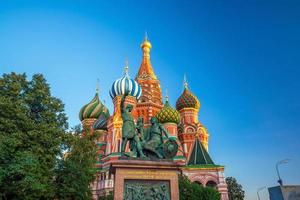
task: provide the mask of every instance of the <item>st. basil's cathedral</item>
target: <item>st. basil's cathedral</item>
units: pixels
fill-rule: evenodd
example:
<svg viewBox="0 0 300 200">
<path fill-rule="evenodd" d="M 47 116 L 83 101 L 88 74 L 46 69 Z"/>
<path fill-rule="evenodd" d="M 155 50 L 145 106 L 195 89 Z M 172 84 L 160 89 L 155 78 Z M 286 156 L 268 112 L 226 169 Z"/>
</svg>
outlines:
<svg viewBox="0 0 300 200">
<path fill-rule="evenodd" d="M 222 200 L 228 200 L 227 186 L 225 181 L 224 172 L 224 166 L 215 164 L 208 153 L 209 141 L 209 135 L 207 130 L 198 119 L 200 107 L 200 100 L 190 91 L 186 79 L 184 82 L 184 91 L 179 97 L 176 102 L 176 109 L 172 107 L 168 100 L 168 96 L 163 100 L 160 82 L 153 70 L 150 58 L 150 52 L 152 45 L 146 36 L 141 45 L 142 53 L 142 59 L 140 67 L 135 78 L 131 78 L 128 73 L 128 67 L 126 64 L 124 75 L 119 79 L 114 81 L 109 91 L 114 107 L 112 116 L 108 109 L 100 100 L 98 90 L 92 100 L 81 108 L 79 115 L 84 130 L 88 129 L 91 133 L 98 132 L 100 136 L 97 142 L 98 150 L 98 156 L 96 166 L 98 170 L 96 179 L 93 185 L 93 195 L 96 200 L 98 196 L 102 196 L 114 190 L 114 175 L 110 169 L 111 165 L 114 161 L 118 160 L 121 155 L 122 132 L 121 101 L 122 96 L 126 94 L 125 104 L 129 104 L 133 105 L 132 114 L 136 122 L 138 118 L 143 118 L 145 128 L 149 127 L 151 117 L 156 117 L 159 121 L 169 133 L 171 138 L 177 141 L 179 146 L 179 151 L 172 161 L 181 164 L 181 173 L 187 176 L 193 182 L 195 182 L 205 187 L 214 187 L 220 192 Z"/>
</svg>

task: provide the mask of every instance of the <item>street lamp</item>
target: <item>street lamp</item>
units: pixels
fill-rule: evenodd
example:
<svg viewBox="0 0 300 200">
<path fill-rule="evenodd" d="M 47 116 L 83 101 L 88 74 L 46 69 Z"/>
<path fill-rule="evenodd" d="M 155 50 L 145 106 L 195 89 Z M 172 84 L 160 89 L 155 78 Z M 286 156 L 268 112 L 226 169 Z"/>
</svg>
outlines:
<svg viewBox="0 0 300 200">
<path fill-rule="evenodd" d="M 257 191 L 258 200 L 260 200 L 259 192 L 267 187 L 265 185 L 264 187 L 258 188 Z"/>
<path fill-rule="evenodd" d="M 290 160 L 291 159 L 283 159 L 285 160 L 278 161 L 276 164 L 276 169 L 278 177 L 278 182 L 280 185 L 281 187 L 283 185 L 282 178 L 281 180 L 280 174 L 278 168 L 279 165 L 288 163 Z"/>
</svg>

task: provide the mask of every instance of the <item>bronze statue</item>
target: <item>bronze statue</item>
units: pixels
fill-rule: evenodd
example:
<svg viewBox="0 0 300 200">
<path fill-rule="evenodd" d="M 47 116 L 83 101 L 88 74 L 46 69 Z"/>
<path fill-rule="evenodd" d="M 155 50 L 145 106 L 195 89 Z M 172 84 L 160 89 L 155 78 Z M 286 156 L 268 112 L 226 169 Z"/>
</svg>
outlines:
<svg viewBox="0 0 300 200">
<path fill-rule="evenodd" d="M 153 153 L 159 158 L 164 158 L 163 151 L 162 153 L 163 141 L 163 133 L 168 139 L 169 137 L 169 135 L 167 131 L 158 121 L 156 117 L 153 117 L 150 119 L 151 125 L 150 129 L 148 129 L 148 135 L 149 139 L 144 143 L 143 148 L 145 150 L 149 151 Z"/>
<path fill-rule="evenodd" d="M 169 138 L 169 134 L 162 124 L 158 123 L 157 117 L 150 118 L 151 126 L 144 131 L 144 127 L 143 118 L 138 118 L 136 126 L 131 112 L 133 107 L 130 103 L 125 107 L 124 103 L 126 96 L 122 96 L 121 103 L 121 114 L 123 122 L 122 131 L 122 136 L 121 155 L 124 156 L 124 155 L 132 157 L 147 158 L 161 158 L 159 159 L 168 158 L 173 158 L 176 154 L 178 150 L 178 145 L 175 139 Z M 130 153 L 125 153 L 125 147 L 129 141 Z"/>
<path fill-rule="evenodd" d="M 136 148 L 136 149 L 139 154 L 139 157 L 145 157 L 144 153 L 142 152 L 142 148 L 140 140 L 136 132 L 136 127 L 134 121 L 134 119 L 131 113 L 133 106 L 130 104 L 129 104 L 125 107 L 124 103 L 125 101 L 125 97 L 127 97 L 123 95 L 121 101 L 121 114 L 123 122 L 122 129 L 122 137 L 121 154 L 124 155 L 125 155 L 125 149 L 128 141 L 130 141 L 132 143 L 134 140 Z M 132 149 L 134 144 L 130 144 L 131 147 Z"/>
<path fill-rule="evenodd" d="M 143 118 L 141 117 L 139 117 L 137 121 L 136 127 L 138 134 L 139 137 L 142 142 L 145 138 L 144 137 L 144 125 Z"/>
</svg>

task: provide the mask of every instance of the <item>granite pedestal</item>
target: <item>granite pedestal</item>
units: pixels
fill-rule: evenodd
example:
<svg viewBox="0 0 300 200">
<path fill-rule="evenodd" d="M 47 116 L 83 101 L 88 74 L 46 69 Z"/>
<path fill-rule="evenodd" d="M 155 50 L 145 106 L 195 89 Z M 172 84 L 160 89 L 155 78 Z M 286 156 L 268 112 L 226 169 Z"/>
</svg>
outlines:
<svg viewBox="0 0 300 200">
<path fill-rule="evenodd" d="M 112 172 L 114 175 L 114 181 L 115 185 L 114 190 L 114 200 L 123 200 L 139 198 L 143 198 L 143 200 L 158 199 L 166 199 L 179 200 L 178 176 L 180 173 L 180 166 L 172 161 L 157 160 L 159 161 L 141 160 L 124 160 L 120 159 L 115 161 L 111 165 Z"/>
</svg>

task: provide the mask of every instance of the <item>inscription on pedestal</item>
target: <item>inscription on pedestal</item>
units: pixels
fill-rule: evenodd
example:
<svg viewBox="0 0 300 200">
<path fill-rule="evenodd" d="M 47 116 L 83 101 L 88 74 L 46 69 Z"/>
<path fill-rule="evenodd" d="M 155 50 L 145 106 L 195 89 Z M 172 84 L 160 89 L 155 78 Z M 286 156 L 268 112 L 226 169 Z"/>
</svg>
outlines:
<svg viewBox="0 0 300 200">
<path fill-rule="evenodd" d="M 153 170 L 141 170 L 143 171 L 137 170 L 130 170 L 126 171 L 120 170 L 119 175 L 125 175 L 127 177 L 138 179 L 161 179 L 163 177 L 168 177 L 177 176 L 177 173 L 173 171 Z"/>
<path fill-rule="evenodd" d="M 129 162 L 126 160 L 118 160 L 112 164 L 115 179 L 114 196 L 114 200 L 179 200 L 178 181 L 178 172 L 179 174 L 178 166 L 171 162 L 154 161 L 132 160 Z"/>
</svg>

